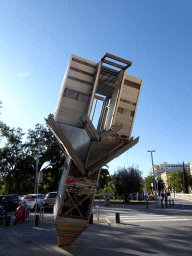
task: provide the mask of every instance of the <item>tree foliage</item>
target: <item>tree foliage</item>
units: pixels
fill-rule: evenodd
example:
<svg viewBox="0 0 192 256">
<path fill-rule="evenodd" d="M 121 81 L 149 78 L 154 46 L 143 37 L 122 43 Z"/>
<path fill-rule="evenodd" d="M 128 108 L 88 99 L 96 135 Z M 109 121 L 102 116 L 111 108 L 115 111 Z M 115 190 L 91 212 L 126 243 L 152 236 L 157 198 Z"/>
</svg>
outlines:
<svg viewBox="0 0 192 256">
<path fill-rule="evenodd" d="M 153 176 L 152 175 L 148 175 L 150 176 L 145 177 L 143 181 L 143 188 L 145 188 L 147 192 L 152 193 L 153 190 L 155 190 L 155 188 L 153 188 L 152 184 L 154 184 Z M 160 177 L 162 176 L 158 176 L 158 184 L 156 181 L 156 187 L 158 191 L 158 192 L 160 196 L 161 190 L 162 192 L 165 188 L 165 184 L 162 178 Z"/>
<path fill-rule="evenodd" d="M 111 180 L 110 175 L 108 169 L 104 168 L 101 168 L 100 174 L 99 178 L 98 189 L 102 189 L 107 185 L 108 181 L 109 181 Z"/>
<path fill-rule="evenodd" d="M 187 176 L 184 165 L 184 161 L 183 163 L 183 191 L 184 193 L 188 193 L 188 181 Z"/>
<path fill-rule="evenodd" d="M 141 173 L 137 168 L 130 167 L 128 168 L 123 168 L 116 171 L 113 178 L 113 183 L 116 189 L 117 194 L 119 195 L 123 195 L 125 201 L 127 201 L 130 194 L 133 193 L 141 192 L 142 184 L 141 185 L 142 180 Z"/>
<path fill-rule="evenodd" d="M 173 189 L 177 191 L 177 192 L 181 192 L 182 190 L 184 193 L 184 181 L 183 176 L 184 176 L 183 171 L 184 170 L 178 170 L 177 172 L 173 173 L 170 174 L 167 180 L 167 184 L 169 189 Z M 190 171 L 185 170 L 185 177 L 186 181 L 185 182 L 187 182 L 187 186 L 192 186 L 192 175 L 188 172 Z"/>
<path fill-rule="evenodd" d="M 149 176 L 145 177 L 143 181 L 143 188 L 147 189 L 146 190 L 146 191 L 151 192 L 152 192 L 152 188 L 154 188 L 150 185 L 153 184 L 153 178 L 150 174 Z"/>
<path fill-rule="evenodd" d="M 40 186 L 40 191 L 46 192 L 51 191 L 57 190 L 58 184 L 60 177 L 65 157 L 65 155 L 55 138 L 48 129 L 39 124 L 36 125 L 34 130 L 29 129 L 26 141 L 24 143 L 24 134 L 21 128 L 10 128 L 5 124 L 1 122 L 0 125 L 0 138 L 4 145 L 0 149 L 0 175 L 9 187 L 9 193 L 16 193 L 20 194 L 25 193 L 30 193 L 34 192 L 35 177 L 36 171 L 36 158 L 39 154 L 39 162 L 38 166 L 40 170 L 42 165 L 45 161 L 50 160 L 54 164 L 52 169 L 47 170 L 44 173 L 44 177 L 43 182 Z"/>
<path fill-rule="evenodd" d="M 61 148 L 59 144 L 52 133 L 46 128 L 41 125 L 37 124 L 34 130 L 29 130 L 28 137 L 28 141 L 31 149 L 32 149 L 31 153 L 32 153 L 34 157 L 38 155 L 40 155 L 39 160 L 39 169 L 40 169 L 44 162 L 52 160 L 51 161 L 53 164 L 51 169 L 47 169 L 43 174 L 43 182 L 40 186 L 40 191 L 57 191 L 64 162 L 65 158 L 65 154 Z"/>
<path fill-rule="evenodd" d="M 158 178 L 158 190 L 159 196 L 163 190 L 164 192 L 165 186 L 165 184 L 162 178 L 161 177 L 160 175 Z"/>
<path fill-rule="evenodd" d="M 108 181 L 106 186 L 103 188 L 102 193 L 104 196 L 107 192 L 108 193 L 111 195 L 115 195 L 116 193 L 116 189 L 114 185 L 112 180 L 110 181 Z"/>
</svg>

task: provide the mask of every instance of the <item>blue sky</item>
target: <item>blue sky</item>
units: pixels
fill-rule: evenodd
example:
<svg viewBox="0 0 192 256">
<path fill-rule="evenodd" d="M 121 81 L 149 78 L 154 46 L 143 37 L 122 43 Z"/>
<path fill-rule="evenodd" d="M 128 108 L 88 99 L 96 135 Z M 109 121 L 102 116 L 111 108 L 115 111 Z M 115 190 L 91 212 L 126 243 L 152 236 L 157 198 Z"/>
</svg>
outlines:
<svg viewBox="0 0 192 256">
<path fill-rule="evenodd" d="M 143 79 L 143 84 L 132 134 L 135 138 L 140 135 L 140 140 L 137 145 L 110 163 L 109 168 L 111 175 L 119 167 L 138 166 L 145 177 L 151 167 L 151 158 L 147 150 L 157 150 L 154 154 L 154 164 L 165 162 L 172 163 L 192 161 L 191 151 L 192 147 L 192 74 L 191 70 L 192 64 L 192 1 L 182 0 L 157 1 L 153 0 L 126 0 L 122 1 L 110 0 L 101 1 L 97 0 L 74 1 L 32 1 L 28 0 L 22 1 L 0 0 L 0 101 L 2 101 L 1 120 L 11 127 L 21 127 L 25 133 L 29 128 L 33 129 L 37 123 L 45 124 L 44 120 L 50 113 L 54 113 L 59 94 L 61 83 L 71 54 L 96 62 L 107 52 L 132 61 L 132 66 L 126 71 L 129 74 Z"/>
</svg>

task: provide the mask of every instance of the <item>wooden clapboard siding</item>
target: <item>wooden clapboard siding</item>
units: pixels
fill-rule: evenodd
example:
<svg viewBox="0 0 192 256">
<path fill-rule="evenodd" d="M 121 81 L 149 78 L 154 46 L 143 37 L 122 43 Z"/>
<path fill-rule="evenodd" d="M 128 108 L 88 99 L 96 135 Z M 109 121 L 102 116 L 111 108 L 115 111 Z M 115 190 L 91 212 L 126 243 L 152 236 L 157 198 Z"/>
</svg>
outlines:
<svg viewBox="0 0 192 256">
<path fill-rule="evenodd" d="M 66 112 L 62 111 L 60 115 L 58 115 L 58 122 L 64 123 L 69 125 L 76 126 L 77 124 L 77 127 L 81 127 L 80 121 L 79 120 L 82 115 L 82 113 L 80 112 L 76 112 L 72 114 L 69 113 L 71 112 L 64 111 Z"/>
<path fill-rule="evenodd" d="M 118 134 L 127 136 L 128 137 L 132 136 L 131 135 L 130 133 L 133 121 L 133 117 L 129 117 L 128 119 L 125 115 L 121 114 L 117 114 L 116 117 L 116 124 L 120 124 L 123 123 L 123 128 L 117 132 Z"/>
<path fill-rule="evenodd" d="M 81 102 L 79 102 L 75 100 L 67 98 L 64 99 L 66 100 L 63 100 L 60 106 L 60 109 L 57 116 L 57 122 L 59 122 L 73 126 L 80 127 L 82 127 L 81 123 L 79 121 L 80 117 L 85 115 L 87 111 L 87 103 Z"/>
<path fill-rule="evenodd" d="M 129 95 L 126 95 L 122 93 L 120 98 L 124 98 L 123 99 L 131 102 L 135 104 L 136 106 L 137 102 L 137 98 L 133 98 Z"/>
<path fill-rule="evenodd" d="M 63 102 L 62 100 L 60 107 L 61 105 L 61 111 L 64 111 L 65 108 L 69 110 L 70 108 L 72 111 L 76 111 L 81 112 L 82 110 L 84 111 L 87 106 L 87 103 L 78 101 L 76 100 L 64 97 L 63 98 Z"/>
<path fill-rule="evenodd" d="M 93 66 L 96 66 L 98 64 L 96 63 L 91 61 L 78 56 L 72 54 L 71 57 L 71 58 L 73 62 L 73 58 L 77 59 L 84 62 L 85 63 L 87 63 Z M 91 68 L 95 69 L 92 67 L 91 67 Z"/>
<path fill-rule="evenodd" d="M 71 67 L 73 67 L 89 73 L 91 74 L 95 74 L 96 70 L 96 69 L 93 68 L 82 64 L 74 61 L 71 61 L 70 66 Z"/>
<path fill-rule="evenodd" d="M 67 88 L 79 92 L 89 95 L 91 95 L 93 87 L 94 75 L 96 72 L 96 63 L 87 60 L 76 56 L 71 54 L 71 59 L 69 63 L 67 71 L 62 84 L 59 99 L 57 105 L 55 118 L 57 122 L 59 122 L 70 125 L 74 126 L 81 127 L 79 120 L 80 116 L 84 116 L 86 112 L 88 107 L 88 103 L 77 101 L 69 98 L 63 97 L 65 88 Z M 74 68 L 79 70 L 71 70 Z M 80 80 L 74 80 L 73 78 L 78 79 Z"/>
<path fill-rule="evenodd" d="M 134 111 L 136 108 L 136 106 L 123 102 L 120 101 L 119 103 L 119 107 L 120 107 Z"/>
<path fill-rule="evenodd" d="M 131 81 L 140 85 L 142 84 L 142 79 L 132 76 L 128 74 L 125 74 L 124 79 Z"/>
<path fill-rule="evenodd" d="M 124 90 L 124 88 L 122 89 L 122 95 L 126 95 L 126 98 L 124 98 L 132 102 L 137 103 L 137 97 L 135 97 L 129 94 L 128 90 Z M 126 94 L 127 94 L 127 95 Z"/>
<path fill-rule="evenodd" d="M 119 135 L 123 135 L 128 137 L 129 139 L 131 135 L 131 126 L 125 125 L 125 123 L 123 127 L 118 133 Z"/>
<path fill-rule="evenodd" d="M 131 124 L 131 123 L 133 119 L 133 117 L 129 116 L 119 113 L 117 113 L 116 118 L 116 124 L 124 123 L 123 124 L 125 123 L 130 124 Z"/>
<path fill-rule="evenodd" d="M 79 110 L 74 108 L 73 111 L 70 110 L 72 109 L 68 108 L 65 107 L 65 108 L 62 109 L 61 107 L 60 115 L 66 116 L 66 117 L 71 115 L 71 119 L 72 119 L 77 116 L 78 118 L 79 116 L 78 120 L 79 119 L 83 111 L 82 112 L 83 108 L 81 111 L 77 111 Z M 70 112 L 74 112 L 72 113 Z"/>
<path fill-rule="evenodd" d="M 60 90 L 59 96 L 56 107 L 55 113 L 54 117 L 55 115 L 55 119 L 57 122 L 57 117 L 59 113 L 60 109 L 60 105 L 63 99 L 63 95 L 66 84 L 66 77 L 68 76 L 69 70 L 70 65 L 68 63 L 68 66 L 66 72 L 64 76 Z"/>
<path fill-rule="evenodd" d="M 59 115 L 57 119 L 58 120 L 57 122 L 63 123 L 73 126 L 81 128 L 82 127 L 79 121 L 79 116 L 81 115 L 77 114 L 72 116 L 70 115 Z"/>
<path fill-rule="evenodd" d="M 128 86 L 125 86 L 124 84 L 121 95 L 129 95 L 129 97 L 131 97 L 135 100 L 137 100 L 139 92 L 139 90 L 134 88 L 132 88 Z"/>
<path fill-rule="evenodd" d="M 58 112 L 57 122 L 59 122 L 74 126 L 81 127 L 81 125 L 79 121 L 80 116 L 84 116 L 87 109 L 87 103 L 77 101 L 69 98 L 63 97 L 63 101 L 61 102 L 60 109 L 59 114 Z"/>
<path fill-rule="evenodd" d="M 76 81 L 68 79 L 66 82 L 66 87 L 68 88 L 72 88 L 70 89 L 76 90 L 82 92 L 84 92 L 90 94 L 92 92 L 92 88 L 94 88 L 90 85 L 86 84 Z M 75 88 L 77 89 L 72 89 Z"/>
<path fill-rule="evenodd" d="M 92 91 L 92 87 L 91 87 L 88 85 L 78 83 L 74 81 L 73 85 L 72 83 L 68 83 L 66 84 L 66 88 L 68 88 L 79 92 L 84 93 L 88 95 L 90 95 Z M 63 102 L 63 99 L 62 100 Z"/>
<path fill-rule="evenodd" d="M 80 79 L 87 82 L 92 83 L 94 78 L 84 74 L 71 70 L 70 69 L 68 76 L 74 77 L 75 78 Z"/>
<path fill-rule="evenodd" d="M 126 136 L 130 138 L 134 120 L 134 118 L 137 106 L 140 93 L 141 86 L 142 84 L 142 80 L 140 79 L 127 74 L 124 74 L 123 80 L 122 82 L 119 96 L 117 100 L 116 112 L 113 119 L 112 125 L 120 124 L 122 123 L 123 124 L 123 128 L 117 132 L 118 134 Z M 119 108 L 123 108 L 123 109 L 128 111 L 128 113 L 121 113 L 119 112 Z M 132 111 L 134 111 L 134 116 L 130 116 Z M 124 102 L 120 100 L 124 100 L 129 102 Z"/>
</svg>

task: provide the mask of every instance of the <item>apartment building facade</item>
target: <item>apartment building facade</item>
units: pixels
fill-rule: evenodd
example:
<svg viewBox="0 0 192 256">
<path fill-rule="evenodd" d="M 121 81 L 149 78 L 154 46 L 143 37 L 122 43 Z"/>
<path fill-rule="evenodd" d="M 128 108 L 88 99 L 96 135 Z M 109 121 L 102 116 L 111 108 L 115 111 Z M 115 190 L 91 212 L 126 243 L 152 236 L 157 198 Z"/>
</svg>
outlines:
<svg viewBox="0 0 192 256">
<path fill-rule="evenodd" d="M 177 163 L 169 164 L 166 162 L 162 162 L 162 163 L 155 165 L 150 169 L 149 174 L 152 175 L 153 175 L 153 167 L 154 169 L 154 176 L 156 177 L 160 176 L 163 180 L 165 184 L 165 188 L 168 188 L 167 184 L 167 180 L 170 174 L 178 171 L 183 169 L 183 163 Z M 189 170 L 192 175 L 192 162 L 188 162 L 184 163 L 185 170 Z"/>
</svg>

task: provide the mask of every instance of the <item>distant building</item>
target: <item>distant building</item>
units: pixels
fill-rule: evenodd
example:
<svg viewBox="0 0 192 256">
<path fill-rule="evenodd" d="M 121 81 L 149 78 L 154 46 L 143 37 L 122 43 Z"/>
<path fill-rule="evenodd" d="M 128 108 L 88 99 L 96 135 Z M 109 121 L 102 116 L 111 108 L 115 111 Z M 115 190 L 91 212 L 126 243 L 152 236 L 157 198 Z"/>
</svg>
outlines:
<svg viewBox="0 0 192 256">
<path fill-rule="evenodd" d="M 190 172 L 192 176 L 192 162 L 188 162 L 190 163 Z"/>
<path fill-rule="evenodd" d="M 154 169 L 154 176 L 161 176 L 161 172 L 162 173 L 166 171 L 170 173 L 177 172 L 175 171 L 182 170 L 183 166 L 183 163 L 179 163 L 175 164 L 176 163 L 170 164 L 169 164 L 166 162 L 162 162 L 162 163 L 155 165 L 153 165 Z M 186 162 L 185 164 L 184 162 L 185 170 L 187 170 L 191 171 L 192 169 L 192 162 Z M 150 175 L 153 175 L 153 168 L 151 168 L 149 172 Z M 190 170 L 190 166 L 191 164 L 191 168 Z"/>
<path fill-rule="evenodd" d="M 163 179 L 166 188 L 168 187 L 167 184 L 167 178 L 168 178 L 170 174 L 183 169 L 183 163 L 179 163 L 175 164 L 176 163 L 170 164 L 166 163 L 168 162 L 163 162 L 161 163 L 153 166 L 154 168 L 154 175 L 155 177 L 159 176 Z M 184 163 L 185 170 L 189 170 L 191 174 L 192 172 L 192 162 L 188 162 Z M 151 168 L 149 172 L 150 175 L 153 175 L 153 168 Z"/>
<path fill-rule="evenodd" d="M 161 174 L 161 179 L 164 181 L 165 187 L 166 190 L 168 188 L 167 181 L 167 180 L 170 174 L 171 173 L 166 171 L 162 173 Z"/>
</svg>

